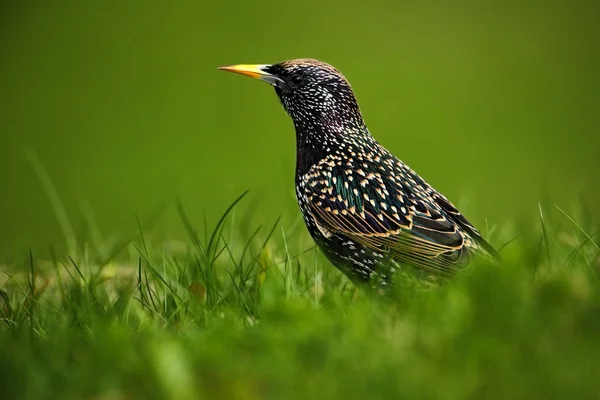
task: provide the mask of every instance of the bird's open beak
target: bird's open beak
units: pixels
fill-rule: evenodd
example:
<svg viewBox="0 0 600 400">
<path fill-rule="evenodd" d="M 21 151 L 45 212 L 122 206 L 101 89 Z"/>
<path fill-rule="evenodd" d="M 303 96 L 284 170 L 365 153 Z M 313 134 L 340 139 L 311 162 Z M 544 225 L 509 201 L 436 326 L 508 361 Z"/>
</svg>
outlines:
<svg viewBox="0 0 600 400">
<path fill-rule="evenodd" d="M 220 67 L 217 69 L 232 72 L 248 76 L 259 79 L 268 83 L 272 85 L 276 86 L 278 82 L 282 82 L 282 80 L 274 75 L 271 74 L 265 71 L 271 65 L 259 64 L 254 65 L 242 64 L 237 65 L 227 66 Z"/>
</svg>

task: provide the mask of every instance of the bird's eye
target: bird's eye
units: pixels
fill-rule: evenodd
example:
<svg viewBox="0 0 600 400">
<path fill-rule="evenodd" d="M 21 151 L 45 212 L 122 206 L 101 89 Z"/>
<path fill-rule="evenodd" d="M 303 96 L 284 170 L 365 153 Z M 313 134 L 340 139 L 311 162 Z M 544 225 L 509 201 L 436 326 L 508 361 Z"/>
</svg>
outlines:
<svg viewBox="0 0 600 400">
<path fill-rule="evenodd" d="M 301 74 L 294 74 L 290 77 L 290 81 L 294 86 L 298 86 L 303 82 L 304 78 Z"/>
</svg>

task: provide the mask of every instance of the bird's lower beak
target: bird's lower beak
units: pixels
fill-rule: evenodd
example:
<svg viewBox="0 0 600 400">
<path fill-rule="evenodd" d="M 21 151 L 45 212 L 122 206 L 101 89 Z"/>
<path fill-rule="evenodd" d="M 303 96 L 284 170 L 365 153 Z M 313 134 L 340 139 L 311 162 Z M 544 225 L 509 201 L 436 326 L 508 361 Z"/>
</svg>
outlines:
<svg viewBox="0 0 600 400">
<path fill-rule="evenodd" d="M 281 79 L 265 71 L 271 65 L 261 64 L 252 65 L 246 64 L 241 64 L 237 65 L 227 66 L 220 67 L 217 69 L 232 72 L 248 76 L 259 79 L 268 83 L 272 85 L 276 86 L 278 82 L 281 82 Z"/>
</svg>

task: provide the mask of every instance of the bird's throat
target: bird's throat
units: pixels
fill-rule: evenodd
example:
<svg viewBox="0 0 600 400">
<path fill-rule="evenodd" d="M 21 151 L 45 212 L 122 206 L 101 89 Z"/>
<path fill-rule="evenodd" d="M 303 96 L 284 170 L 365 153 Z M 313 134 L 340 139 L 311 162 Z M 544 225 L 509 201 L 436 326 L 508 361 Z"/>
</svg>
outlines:
<svg viewBox="0 0 600 400">
<path fill-rule="evenodd" d="M 332 152 L 335 152 L 339 145 L 340 139 L 334 132 L 326 131 L 312 127 L 308 129 L 304 126 L 295 124 L 296 136 L 296 171 L 298 175 L 304 175 L 312 166 Z"/>
<path fill-rule="evenodd" d="M 354 141 L 357 138 L 369 134 L 362 120 L 352 120 L 342 124 L 340 119 L 331 116 L 322 118 L 315 118 L 314 123 L 304 120 L 299 122 L 295 121 L 297 159 L 296 168 L 297 173 L 301 175 L 305 174 L 314 165 L 329 155 L 334 153 L 350 141 Z"/>
</svg>

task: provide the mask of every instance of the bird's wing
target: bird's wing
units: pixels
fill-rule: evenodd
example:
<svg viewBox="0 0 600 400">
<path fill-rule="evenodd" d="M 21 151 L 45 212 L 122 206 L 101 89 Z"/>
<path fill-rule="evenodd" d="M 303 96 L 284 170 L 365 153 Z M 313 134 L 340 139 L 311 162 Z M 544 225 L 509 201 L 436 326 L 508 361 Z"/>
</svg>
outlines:
<svg viewBox="0 0 600 400">
<path fill-rule="evenodd" d="M 377 162 L 365 161 L 351 168 L 333 160 L 324 160 L 325 165 L 317 165 L 303 180 L 303 193 L 317 222 L 328 230 L 347 237 L 376 251 L 386 253 L 396 260 L 414 265 L 430 271 L 446 273 L 452 272 L 466 249 L 474 244 L 461 223 L 473 231 L 477 232 L 446 199 L 440 196 L 415 174 L 396 159 L 391 159 Z"/>
<path fill-rule="evenodd" d="M 489 256 L 497 262 L 501 262 L 501 258 L 498 252 L 484 239 L 476 228 L 462 215 L 458 209 L 443 196 L 439 194 L 437 194 L 432 197 L 440 207 L 445 211 L 449 218 L 457 224 L 464 230 L 469 233 L 469 237 L 471 238 L 489 254 Z"/>
</svg>

